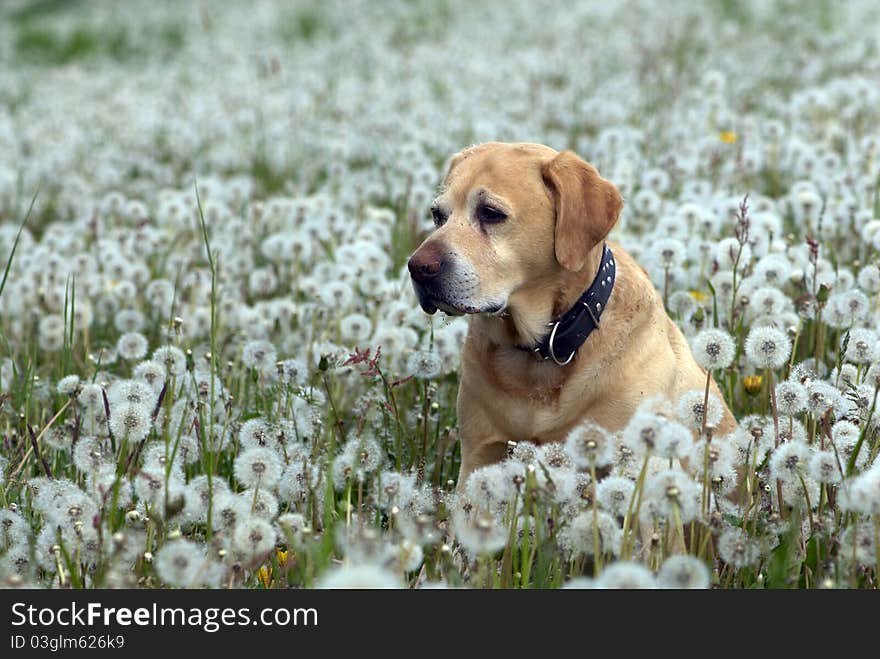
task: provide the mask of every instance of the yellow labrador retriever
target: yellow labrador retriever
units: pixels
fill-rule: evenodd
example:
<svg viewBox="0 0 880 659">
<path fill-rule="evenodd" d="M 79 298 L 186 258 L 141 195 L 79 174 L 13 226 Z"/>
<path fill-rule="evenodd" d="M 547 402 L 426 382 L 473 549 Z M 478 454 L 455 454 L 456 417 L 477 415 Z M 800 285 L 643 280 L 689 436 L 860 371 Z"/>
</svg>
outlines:
<svg viewBox="0 0 880 659">
<path fill-rule="evenodd" d="M 661 298 L 644 270 L 617 244 L 605 241 L 624 204 L 618 189 L 572 151 L 559 152 L 539 144 L 486 143 L 463 150 L 451 159 L 443 190 L 431 206 L 436 228 L 409 259 L 408 267 L 422 308 L 428 313 L 471 314 L 463 356 L 457 407 L 462 445 L 460 485 L 474 469 L 504 458 L 508 440 L 542 443 L 563 440 L 572 427 L 587 418 L 614 432 L 624 427 L 642 401 L 660 395 L 674 402 L 686 391 L 705 388 L 706 372 L 696 364 L 684 336 L 666 313 Z M 736 423 L 727 406 L 718 433 L 730 432 Z M 712 391 L 722 398 L 713 380 Z"/>
</svg>

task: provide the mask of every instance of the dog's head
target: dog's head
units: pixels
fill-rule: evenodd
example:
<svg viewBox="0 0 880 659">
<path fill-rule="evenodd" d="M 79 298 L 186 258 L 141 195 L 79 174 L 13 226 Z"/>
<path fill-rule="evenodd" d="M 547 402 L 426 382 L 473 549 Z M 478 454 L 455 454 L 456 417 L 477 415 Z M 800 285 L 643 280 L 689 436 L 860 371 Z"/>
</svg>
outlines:
<svg viewBox="0 0 880 659">
<path fill-rule="evenodd" d="M 450 314 L 499 312 L 507 307 L 510 296 L 523 287 L 544 281 L 551 281 L 563 271 L 578 272 L 585 266 L 588 253 L 608 235 L 624 203 L 616 186 L 601 177 L 595 168 L 570 151 L 558 152 L 546 146 L 530 144 L 487 143 L 463 150 L 451 159 L 442 191 L 430 207 L 437 227 L 409 259 L 408 267 L 422 308 L 429 314 L 439 309 Z"/>
</svg>

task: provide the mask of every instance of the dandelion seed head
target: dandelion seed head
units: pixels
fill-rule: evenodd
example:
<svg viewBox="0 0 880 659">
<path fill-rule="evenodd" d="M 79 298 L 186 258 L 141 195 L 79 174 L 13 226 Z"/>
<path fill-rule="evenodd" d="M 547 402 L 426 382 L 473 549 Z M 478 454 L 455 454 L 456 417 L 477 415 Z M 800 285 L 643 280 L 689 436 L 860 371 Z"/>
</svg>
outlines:
<svg viewBox="0 0 880 659">
<path fill-rule="evenodd" d="M 142 457 L 143 468 L 150 471 L 171 473 L 178 478 L 184 478 L 184 464 L 181 456 L 179 452 L 175 453 L 173 443 L 167 447 L 162 441 L 157 443 L 153 443 L 143 449 Z"/>
<path fill-rule="evenodd" d="M 70 396 L 77 395 L 81 386 L 81 382 L 78 375 L 73 374 L 63 377 L 57 384 L 57 390 L 59 394 Z"/>
<path fill-rule="evenodd" d="M 10 510 L 0 510 L 0 550 L 5 552 L 27 544 L 31 536 L 31 531 L 30 526 L 22 516 Z"/>
<path fill-rule="evenodd" d="M 820 415 L 832 408 L 840 397 L 839 391 L 831 384 L 821 380 L 817 380 L 810 383 L 807 388 L 807 409 L 815 415 Z"/>
<path fill-rule="evenodd" d="M 305 361 L 297 359 L 286 359 L 281 362 L 279 369 L 280 379 L 283 384 L 290 386 L 296 387 L 305 385 L 308 379 L 308 368 Z"/>
<path fill-rule="evenodd" d="M 72 457 L 75 466 L 84 473 L 92 473 L 98 470 L 98 468 L 107 463 L 111 456 L 110 447 L 104 442 L 94 437 L 80 437 L 73 451 Z"/>
<path fill-rule="evenodd" d="M 731 336 L 723 330 L 717 329 L 706 329 L 698 333 L 691 342 L 692 351 L 697 362 L 701 367 L 711 370 L 727 368 L 731 363 L 735 354 L 735 344 Z"/>
<path fill-rule="evenodd" d="M 451 519 L 453 528 L 459 543 L 466 551 L 475 556 L 480 555 L 493 554 L 503 548 L 507 543 L 508 533 L 503 522 L 484 509 L 477 506 L 464 497 L 457 497 L 452 504 Z"/>
<path fill-rule="evenodd" d="M 270 423 L 264 419 L 259 417 L 255 417 L 244 422 L 239 431 L 239 442 L 243 451 L 253 448 L 261 448 L 272 447 L 276 444 L 277 438 Z"/>
<path fill-rule="evenodd" d="M 184 487 L 182 482 L 172 474 L 168 481 L 168 495 L 166 500 L 166 475 L 164 470 L 154 470 L 141 469 L 133 479 L 134 491 L 139 503 L 149 507 L 151 514 L 161 519 L 165 516 L 166 504 L 173 507 L 178 501 L 182 502 Z"/>
<path fill-rule="evenodd" d="M 599 468 L 607 466 L 613 461 L 615 445 L 613 436 L 600 426 L 589 421 L 585 421 L 571 430 L 565 442 L 566 452 L 576 466 L 580 468 Z"/>
<path fill-rule="evenodd" d="M 352 313 L 344 317 L 340 322 L 340 334 L 343 341 L 351 345 L 358 345 L 368 341 L 372 333 L 372 323 L 368 317 L 359 313 Z"/>
<path fill-rule="evenodd" d="M 396 505 L 400 510 L 409 507 L 414 500 L 416 489 L 416 479 L 415 474 L 405 474 L 395 471 L 388 470 L 381 473 L 379 481 L 381 485 L 379 493 L 379 502 L 382 507 L 389 510 Z"/>
<path fill-rule="evenodd" d="M 569 470 L 573 468 L 573 464 L 567 452 L 563 443 L 555 442 L 549 442 L 539 446 L 536 450 L 535 455 L 536 461 L 552 469 L 560 469 Z"/>
<path fill-rule="evenodd" d="M 182 350 L 173 346 L 167 345 L 156 349 L 152 355 L 152 360 L 157 362 L 163 366 L 170 377 L 180 377 L 186 370 L 186 356 Z"/>
<path fill-rule="evenodd" d="M 863 267 L 859 272 L 857 276 L 857 281 L 859 288 L 869 294 L 877 294 L 880 290 L 880 267 L 876 264 L 870 264 Z"/>
<path fill-rule="evenodd" d="M 274 548 L 276 540 L 275 530 L 269 521 L 260 517 L 243 518 L 235 524 L 233 535 L 233 544 L 237 552 L 249 559 L 265 555 Z"/>
<path fill-rule="evenodd" d="M 673 238 L 666 238 L 655 242 L 651 247 L 651 251 L 661 268 L 669 269 L 681 266 L 683 263 L 686 255 L 685 246 L 680 240 Z"/>
<path fill-rule="evenodd" d="M 693 556 L 681 555 L 668 557 L 662 565 L 657 575 L 657 583 L 659 588 L 688 589 L 705 589 L 710 587 L 710 571 L 703 561 Z"/>
<path fill-rule="evenodd" d="M 598 482 L 596 489 L 596 495 L 598 504 L 606 511 L 614 517 L 623 517 L 628 510 L 635 486 L 632 480 L 628 478 L 619 476 L 608 476 Z"/>
<path fill-rule="evenodd" d="M 0 574 L 11 575 L 15 575 L 25 578 L 30 578 L 34 568 L 29 549 L 23 546 L 18 546 L 7 552 L 4 556 L 0 557 Z"/>
<path fill-rule="evenodd" d="M 788 441 L 773 450 L 771 454 L 769 464 L 770 474 L 772 478 L 778 479 L 784 483 L 793 480 L 797 480 L 806 474 L 812 457 L 812 452 L 809 445 L 800 441 Z"/>
<path fill-rule="evenodd" d="M 582 556 L 593 557 L 595 553 L 594 532 L 594 519 L 592 511 L 586 511 L 578 514 L 560 531 L 559 542 L 565 554 L 574 558 Z M 600 555 L 618 556 L 620 552 L 623 533 L 616 519 L 607 513 L 600 511 L 596 516 L 596 523 L 595 527 L 598 531 L 599 537 L 598 547 Z"/>
<path fill-rule="evenodd" d="M 284 469 L 277 484 L 277 493 L 282 500 L 296 506 L 304 505 L 313 487 L 317 485 L 319 472 L 316 466 L 309 464 L 307 460 L 300 459 L 291 461 Z"/>
<path fill-rule="evenodd" d="M 707 400 L 704 390 L 691 390 L 682 395 L 679 400 L 676 409 L 678 417 L 685 425 L 695 430 L 701 430 L 705 421 L 706 428 L 715 428 L 721 421 L 723 414 L 723 404 L 715 394 L 710 392 Z"/>
<path fill-rule="evenodd" d="M 133 379 L 139 381 L 145 382 L 151 389 L 158 394 L 163 387 L 167 376 L 166 368 L 159 362 L 152 360 L 147 360 L 139 363 L 133 370 Z"/>
<path fill-rule="evenodd" d="M 854 364 L 862 364 L 874 362 L 878 357 L 878 337 L 875 331 L 864 328 L 854 328 L 849 331 L 849 336 L 844 357 Z"/>
<path fill-rule="evenodd" d="M 822 451 L 815 451 L 810 459 L 809 468 L 809 473 L 813 480 L 820 483 L 824 483 L 835 484 L 840 482 L 842 478 L 841 471 L 836 457 L 833 451 L 826 450 Z"/>
<path fill-rule="evenodd" d="M 263 340 L 254 340 L 248 342 L 243 346 L 241 359 L 244 366 L 262 373 L 270 373 L 274 371 L 276 367 L 275 365 L 277 360 L 275 347 L 270 342 Z"/>
<path fill-rule="evenodd" d="M 217 528 L 226 532 L 231 533 L 240 519 L 245 519 L 249 513 L 249 505 L 233 493 L 228 490 L 218 492 L 213 495 L 212 509 L 213 511 L 213 521 Z M 194 502 L 192 512 L 198 512 L 197 506 Z M 205 508 L 205 515 L 207 515 L 207 505 Z"/>
<path fill-rule="evenodd" d="M 652 412 L 642 410 L 636 412 L 622 432 L 621 437 L 622 443 L 631 454 L 637 457 L 652 454 L 656 451 L 658 439 L 667 421 L 664 417 Z"/>
<path fill-rule="evenodd" d="M 116 380 L 111 385 L 107 391 L 107 397 L 110 404 L 112 416 L 116 406 L 120 404 L 129 403 L 135 404 L 152 409 L 155 404 L 157 396 L 156 393 L 147 383 L 136 380 Z"/>
<path fill-rule="evenodd" d="M 666 520 L 671 522 L 675 519 L 685 524 L 695 519 L 699 514 L 699 499 L 701 490 L 691 477 L 678 468 L 661 470 L 649 477 L 645 483 L 643 507 L 641 513 L 643 518 L 649 522 L 653 520 Z"/>
<path fill-rule="evenodd" d="M 787 335 L 780 330 L 770 327 L 757 327 L 750 330 L 745 342 L 745 354 L 750 363 L 757 368 L 763 369 L 767 368 L 774 370 L 781 368 L 787 361 L 791 352 L 791 342 Z"/>
<path fill-rule="evenodd" d="M 120 336 L 116 346 L 117 353 L 120 358 L 130 361 L 140 360 L 147 354 L 148 348 L 148 343 L 146 337 L 138 332 L 128 332 Z"/>
<path fill-rule="evenodd" d="M 736 568 L 748 567 L 758 558 L 758 550 L 753 541 L 742 529 L 735 527 L 730 527 L 722 532 L 717 541 L 717 549 L 722 560 Z"/>
<path fill-rule="evenodd" d="M 74 424 L 71 420 L 66 422 L 57 422 L 48 429 L 44 436 L 44 440 L 47 446 L 56 451 L 69 451 L 72 447 L 74 436 Z"/>
<path fill-rule="evenodd" d="M 337 567 L 327 571 L 319 581 L 316 587 L 326 589 L 336 590 L 343 589 L 394 589 L 403 587 L 399 579 L 394 573 L 383 567 L 370 565 L 354 565 Z"/>
<path fill-rule="evenodd" d="M 283 464 L 280 457 L 274 449 L 259 447 L 252 447 L 241 452 L 234 462 L 234 472 L 237 480 L 247 487 L 263 487 L 272 488 L 281 476 Z"/>
<path fill-rule="evenodd" d="M 638 590 L 653 589 L 657 587 L 657 583 L 652 572 L 644 566 L 638 563 L 621 561 L 610 565 L 605 568 L 595 582 L 595 588 L 608 589 L 634 589 Z"/>
<path fill-rule="evenodd" d="M 277 498 L 272 493 L 265 489 L 260 489 L 250 488 L 237 494 L 239 501 L 240 508 L 247 516 L 255 516 L 267 520 L 272 520 L 277 514 L 279 508 L 279 504 Z"/>
<path fill-rule="evenodd" d="M 140 403 L 128 402 L 120 402 L 112 407 L 109 425 L 111 431 L 115 437 L 132 442 L 140 442 L 148 435 L 151 425 L 149 408 Z"/>
<path fill-rule="evenodd" d="M 776 385 L 776 393 L 777 407 L 779 414 L 789 416 L 795 416 L 800 413 L 806 408 L 808 395 L 807 390 L 802 384 L 794 380 L 785 380 Z"/>
<path fill-rule="evenodd" d="M 410 354 L 407 360 L 406 371 L 410 374 L 419 379 L 431 379 L 437 377 L 440 373 L 442 369 L 442 363 L 437 353 L 433 351 L 427 351 L 419 350 Z"/>
<path fill-rule="evenodd" d="M 841 536 L 840 553 L 843 561 L 851 565 L 854 559 L 856 565 L 871 565 L 876 563 L 877 556 L 876 531 L 874 525 L 867 523 L 859 523 L 848 526 Z"/>
<path fill-rule="evenodd" d="M 503 462 L 481 467 L 470 474 L 465 483 L 465 493 L 468 499 L 474 503 L 492 511 L 504 508 L 511 499 L 516 496 L 516 489 L 514 479 L 514 472 L 520 467 L 514 463 Z"/>
<path fill-rule="evenodd" d="M 95 410 L 103 407 L 103 388 L 98 384 L 89 383 L 81 386 L 79 393 L 76 400 L 85 408 L 89 410 Z"/>
<path fill-rule="evenodd" d="M 205 566 L 205 559 L 203 551 L 196 543 L 183 539 L 177 539 L 167 543 L 156 554 L 154 564 L 157 574 L 162 581 L 171 586 L 184 588 L 199 585 L 199 577 Z"/>
</svg>

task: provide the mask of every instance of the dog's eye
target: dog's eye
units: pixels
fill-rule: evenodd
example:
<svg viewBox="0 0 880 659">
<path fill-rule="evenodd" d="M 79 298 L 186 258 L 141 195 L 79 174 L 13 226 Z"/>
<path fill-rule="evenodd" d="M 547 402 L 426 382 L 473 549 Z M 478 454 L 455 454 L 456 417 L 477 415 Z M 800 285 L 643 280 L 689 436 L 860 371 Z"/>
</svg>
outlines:
<svg viewBox="0 0 880 659">
<path fill-rule="evenodd" d="M 447 218 L 445 214 L 441 211 L 439 207 L 434 206 L 430 208 L 435 226 L 440 227 L 446 222 Z"/>
<path fill-rule="evenodd" d="M 477 211 L 479 220 L 483 223 L 500 223 L 507 219 L 507 214 L 489 205 L 480 205 Z"/>
</svg>

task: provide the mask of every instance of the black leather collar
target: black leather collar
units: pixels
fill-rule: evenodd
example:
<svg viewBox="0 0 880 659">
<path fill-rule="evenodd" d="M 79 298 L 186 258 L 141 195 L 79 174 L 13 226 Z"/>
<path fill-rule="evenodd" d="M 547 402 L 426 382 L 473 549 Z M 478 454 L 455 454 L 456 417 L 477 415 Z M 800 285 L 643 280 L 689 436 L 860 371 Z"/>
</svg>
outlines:
<svg viewBox="0 0 880 659">
<path fill-rule="evenodd" d="M 552 359 L 556 364 L 563 366 L 569 363 L 590 334 L 599 327 L 599 320 L 606 307 L 614 285 L 616 270 L 613 254 L 607 244 L 603 244 L 603 254 L 598 271 L 591 286 L 587 289 L 570 310 L 556 321 L 548 323 L 549 333 L 534 347 L 516 345 L 519 349 L 539 354 L 544 359 Z"/>
</svg>

